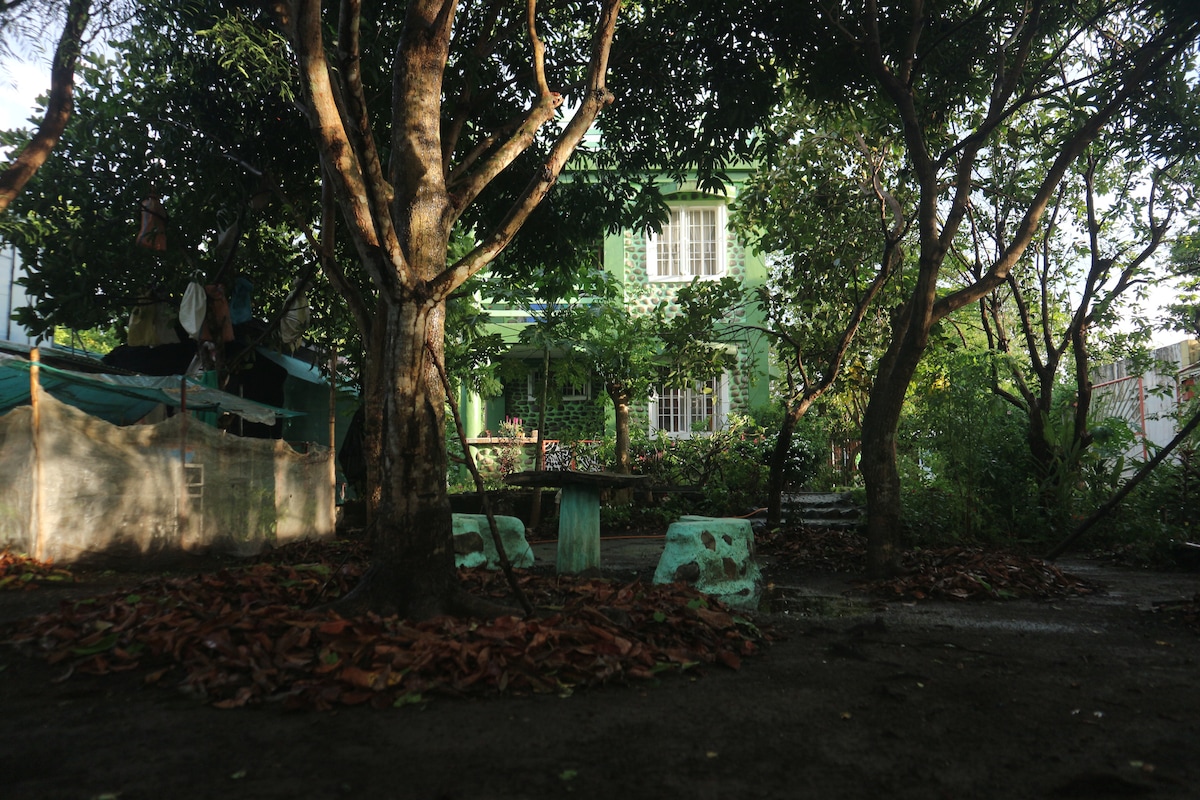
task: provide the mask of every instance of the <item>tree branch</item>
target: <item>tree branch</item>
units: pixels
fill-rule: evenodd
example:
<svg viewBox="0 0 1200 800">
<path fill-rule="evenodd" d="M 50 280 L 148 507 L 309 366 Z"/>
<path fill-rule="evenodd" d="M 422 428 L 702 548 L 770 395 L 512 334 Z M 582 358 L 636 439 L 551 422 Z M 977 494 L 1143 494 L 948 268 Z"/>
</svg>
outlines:
<svg viewBox="0 0 1200 800">
<path fill-rule="evenodd" d="M 482 509 L 487 519 L 490 532 L 499 562 L 512 591 L 528 617 L 533 615 L 533 607 L 518 582 L 498 531 L 498 527 L 483 479 L 472 454 L 457 402 L 442 360 L 427 343 L 427 350 L 431 361 L 436 367 L 464 454 L 463 460 L 472 476 Z"/>
<path fill-rule="evenodd" d="M 1147 462 L 1107 501 L 1076 527 L 1073 532 L 1044 555 L 1045 560 L 1055 560 L 1097 523 L 1106 517 L 1177 447 L 1200 425 L 1200 412 L 1197 412 L 1169 443 Z"/>
<path fill-rule="evenodd" d="M 435 296 L 445 297 L 492 260 L 507 246 L 528 217 L 543 199 L 557 179 L 566 162 L 599 114 L 614 98 L 605 83 L 608 61 L 622 0 L 604 0 L 593 37 L 593 48 L 588 70 L 588 91 L 580 106 L 551 148 L 540 173 L 533 176 L 502 221 L 488 235 L 483 242 L 437 278 L 432 286 Z M 544 103 L 548 100 L 541 97 L 540 102 Z"/>
<path fill-rule="evenodd" d="M 1069 167 L 1098 135 L 1103 127 L 1133 98 L 1145 92 L 1149 76 L 1191 43 L 1196 24 L 1192 23 L 1182 30 L 1169 30 L 1141 47 L 1120 89 L 1112 94 L 1110 100 L 1085 121 L 1065 143 L 1031 201 L 1012 241 L 983 278 L 974 284 L 940 298 L 934 306 L 933 317 L 935 321 L 972 302 L 1002 283 L 1028 246 L 1056 188 Z"/>
<path fill-rule="evenodd" d="M 90 17 L 90 0 L 70 0 L 62 33 L 56 48 L 51 69 L 51 83 L 46 111 L 42 121 L 33 137 L 21 150 L 11 164 L 0 173 L 0 213 L 6 210 L 13 200 L 47 159 L 63 133 L 73 111 L 74 75 L 81 53 L 83 36 Z"/>
<path fill-rule="evenodd" d="M 372 197 L 356 149 L 346 146 L 352 139 L 347 129 L 324 50 L 322 30 L 321 7 L 319 0 L 297 0 L 292 4 L 278 2 L 271 9 L 291 43 L 297 59 L 308 120 L 324 167 L 331 179 L 348 227 L 348 231 L 363 264 L 374 283 L 385 297 L 394 297 L 398 276 L 401 283 L 410 283 L 412 278 L 397 244 L 387 208 L 373 208 Z"/>
</svg>

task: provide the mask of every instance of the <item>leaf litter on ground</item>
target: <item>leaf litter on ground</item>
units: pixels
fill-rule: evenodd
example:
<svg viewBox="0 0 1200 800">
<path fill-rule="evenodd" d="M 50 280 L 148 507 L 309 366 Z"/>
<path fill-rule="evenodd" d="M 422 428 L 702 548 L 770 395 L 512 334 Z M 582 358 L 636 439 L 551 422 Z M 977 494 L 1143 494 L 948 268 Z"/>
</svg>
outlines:
<svg viewBox="0 0 1200 800">
<path fill-rule="evenodd" d="M 8 549 L 0 550 L 0 590 L 25 590 L 36 589 L 42 582 L 70 582 L 76 579 L 70 570 L 55 566 L 52 562 L 39 560 L 24 554 L 15 553 Z"/>
<path fill-rule="evenodd" d="M 862 584 L 863 590 L 885 597 L 921 600 L 926 599 L 973 600 L 1047 599 L 1060 597 L 1089 595 L 1097 591 L 1096 587 L 1081 579 L 1064 572 L 1060 568 L 1034 557 L 967 547 L 948 548 L 910 551 L 901 558 L 902 575 L 896 577 Z"/>
<path fill-rule="evenodd" d="M 769 633 L 704 595 L 681 585 L 662 586 L 518 573 L 521 586 L 541 613 L 534 617 L 506 616 L 488 620 L 446 617 L 420 622 L 374 615 L 343 619 L 331 611 L 312 610 L 348 592 L 366 569 L 366 550 L 356 541 L 338 540 L 324 543 L 304 542 L 277 549 L 246 566 L 191 576 L 155 578 L 129 589 L 82 601 L 64 602 L 58 611 L 19 622 L 7 631 L 7 641 L 56 665 L 63 680 L 75 673 L 103 674 L 141 669 L 148 684 L 176 684 L 222 709 L 275 700 L 287 707 L 325 709 L 358 704 L 387 707 L 421 703 L 436 695 L 474 695 L 500 692 L 568 694 L 579 687 L 642 680 L 710 663 L 738 669 L 742 658 L 758 652 Z M 481 570 L 463 570 L 459 576 L 469 591 L 505 600 L 510 590 L 502 575 Z"/>
<path fill-rule="evenodd" d="M 1097 588 L 1038 558 L 999 551 L 960 546 L 935 549 L 914 549 L 902 555 L 899 575 L 888 579 L 857 584 L 858 589 L 887 599 L 910 600 L 942 599 L 970 600 L 1044 599 L 1093 593 Z M 825 528 L 789 527 L 766 532 L 756 542 L 757 549 L 790 569 L 862 574 L 866 565 L 866 539 L 862 534 L 849 530 Z"/>
</svg>

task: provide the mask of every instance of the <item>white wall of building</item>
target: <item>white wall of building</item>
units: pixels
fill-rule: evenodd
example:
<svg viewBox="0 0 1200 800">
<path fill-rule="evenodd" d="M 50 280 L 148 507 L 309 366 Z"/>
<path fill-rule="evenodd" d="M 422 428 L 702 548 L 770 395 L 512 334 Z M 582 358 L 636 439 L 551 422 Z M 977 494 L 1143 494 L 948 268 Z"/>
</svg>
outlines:
<svg viewBox="0 0 1200 800">
<path fill-rule="evenodd" d="M 1200 341 L 1189 339 L 1158 348 L 1153 352 L 1155 364 L 1144 373 L 1137 374 L 1129 359 L 1097 367 L 1092 374 L 1094 393 L 1093 409 L 1096 414 L 1121 416 L 1136 431 L 1142 431 L 1143 443 L 1128 454 L 1132 457 L 1145 458 L 1152 454 L 1151 446 L 1164 446 L 1175 436 L 1178 428 L 1174 414 L 1185 393 L 1190 390 L 1190 383 L 1200 371 Z"/>
<path fill-rule="evenodd" d="M 31 345 L 35 342 L 27 330 L 12 320 L 12 316 L 16 309 L 27 305 L 27 297 L 23 286 L 19 285 L 16 280 L 24 276 L 24 268 L 16 249 L 7 245 L 0 245 L 0 340 L 20 345 Z"/>
</svg>

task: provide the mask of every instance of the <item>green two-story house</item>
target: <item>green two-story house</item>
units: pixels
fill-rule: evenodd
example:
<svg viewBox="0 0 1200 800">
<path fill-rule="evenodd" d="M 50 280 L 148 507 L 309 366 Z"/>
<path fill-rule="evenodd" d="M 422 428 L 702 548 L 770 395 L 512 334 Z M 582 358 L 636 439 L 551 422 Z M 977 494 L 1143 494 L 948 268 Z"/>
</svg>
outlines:
<svg viewBox="0 0 1200 800">
<path fill-rule="evenodd" d="M 601 249 L 602 268 L 618 283 L 629 310 L 647 314 L 665 300 L 670 309 L 680 288 L 697 279 L 735 278 L 747 289 L 764 284 L 767 269 L 760 255 L 751 252 L 738 241 L 729 228 L 729 208 L 748 169 L 730 171 L 728 188 L 722 195 L 699 191 L 694 184 L 663 183 L 659 186 L 669 207 L 669 219 L 659 232 L 629 230 L 606 236 Z M 732 354 L 732 367 L 716 378 L 686 386 L 658 385 L 643 406 L 634 410 L 633 423 L 653 435 L 661 431 L 672 437 L 687 437 L 724 428 L 731 413 L 743 414 L 768 402 L 769 348 L 765 339 L 753 332 L 758 320 L 752 307 L 734 310 L 719 346 Z M 541 354 L 519 343 L 519 333 L 542 309 L 496 306 L 487 309 L 492 326 L 513 344 L 510 356 L 522 359 L 529 367 L 523 376 L 506 380 L 503 395 L 490 398 L 464 397 L 463 409 L 468 435 L 477 437 L 495 433 L 506 419 L 520 419 L 527 433 L 537 426 Z M 598 439 L 612 433 L 611 405 L 598 381 L 581 379 L 559 389 L 547 409 L 545 438 L 565 440 Z"/>
</svg>

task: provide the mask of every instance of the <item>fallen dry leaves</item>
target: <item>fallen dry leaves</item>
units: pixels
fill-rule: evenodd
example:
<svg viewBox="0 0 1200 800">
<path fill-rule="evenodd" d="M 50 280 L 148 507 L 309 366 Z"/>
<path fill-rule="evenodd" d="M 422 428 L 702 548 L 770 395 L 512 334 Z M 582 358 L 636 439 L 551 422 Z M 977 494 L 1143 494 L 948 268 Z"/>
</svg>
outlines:
<svg viewBox="0 0 1200 800">
<path fill-rule="evenodd" d="M 756 537 L 756 550 L 788 567 L 819 570 L 823 572 L 862 573 L 866 565 L 866 541 L 864 536 L 851 530 L 802 526 L 781 528 L 759 533 Z"/>
<path fill-rule="evenodd" d="M 953 547 L 943 549 L 910 551 L 902 557 L 901 566 L 904 574 L 894 578 L 862 584 L 867 591 L 890 598 L 923 599 L 931 598 L 959 600 L 1000 599 L 1045 599 L 1064 596 L 1092 594 L 1096 588 L 1037 558 L 965 547 Z"/>
<path fill-rule="evenodd" d="M 432 695 L 461 695 L 494 692 L 569 692 L 581 686 L 648 678 L 710 662 L 738 669 L 742 658 L 758 651 L 763 635 L 753 624 L 688 588 L 520 574 L 524 589 L 543 614 L 535 618 L 505 617 L 489 620 L 444 617 L 420 623 L 373 615 L 352 619 L 306 609 L 340 596 L 354 584 L 366 565 L 361 550 L 351 542 L 284 547 L 253 566 L 188 577 L 151 579 L 132 590 L 64 605 L 59 611 L 27 620 L 9 631 L 9 642 L 43 656 L 66 677 L 75 672 L 99 674 L 141 669 L 147 683 L 175 683 L 221 708 L 277 700 L 290 707 L 326 709 L 364 703 L 380 707 L 422 702 Z M 508 589 L 501 575 L 468 570 L 461 574 L 469 589 L 503 598 Z"/>
<path fill-rule="evenodd" d="M 50 581 L 73 581 L 74 577 L 69 570 L 54 566 L 52 562 L 40 561 L 26 555 L 17 554 L 5 549 L 0 552 L 0 590 L 26 590 L 38 588 L 39 582 Z"/>
<path fill-rule="evenodd" d="M 891 599 L 949 599 L 958 600 L 1042 598 L 1090 594 L 1094 587 L 1037 558 L 977 548 L 951 547 L 942 549 L 923 549 L 906 552 L 901 561 L 902 574 L 891 579 L 859 584 L 860 589 Z M 861 534 L 846 530 L 801 527 L 779 529 L 759 535 L 755 547 L 787 569 L 862 574 L 866 565 L 866 539 Z"/>
</svg>

